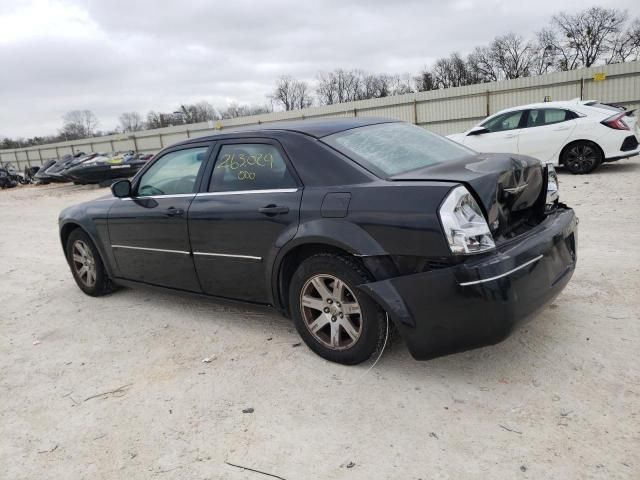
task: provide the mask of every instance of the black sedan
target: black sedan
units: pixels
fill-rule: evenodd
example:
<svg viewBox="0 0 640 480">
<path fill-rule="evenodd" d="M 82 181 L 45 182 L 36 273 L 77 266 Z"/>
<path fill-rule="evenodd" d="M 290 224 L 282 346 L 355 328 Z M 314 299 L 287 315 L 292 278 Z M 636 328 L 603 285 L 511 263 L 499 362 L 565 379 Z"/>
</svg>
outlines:
<svg viewBox="0 0 640 480">
<path fill-rule="evenodd" d="M 300 335 L 311 349 L 328 360 L 348 364 L 363 362 L 382 349 L 391 328 L 396 327 L 415 359 L 426 359 L 501 341 L 521 322 L 556 297 L 572 276 L 576 261 L 577 219 L 572 209 L 558 201 L 558 184 L 554 169 L 525 156 L 480 154 L 416 126 L 390 120 L 356 118 L 315 121 L 285 122 L 185 141 L 161 151 L 132 179 L 113 184 L 112 195 L 65 209 L 59 217 L 61 243 L 78 287 L 93 297 L 109 293 L 116 286 L 149 285 L 272 306 L 293 319 Z"/>
</svg>

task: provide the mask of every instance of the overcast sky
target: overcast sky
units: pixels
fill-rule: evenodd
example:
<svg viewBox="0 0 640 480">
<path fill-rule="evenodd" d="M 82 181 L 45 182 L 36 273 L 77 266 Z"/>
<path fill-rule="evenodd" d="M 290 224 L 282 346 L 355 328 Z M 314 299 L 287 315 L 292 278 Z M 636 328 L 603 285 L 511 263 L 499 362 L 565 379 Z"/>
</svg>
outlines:
<svg viewBox="0 0 640 480">
<path fill-rule="evenodd" d="M 318 71 L 339 68 L 360 68 L 371 72 L 416 73 L 435 59 L 455 51 L 467 53 L 476 45 L 486 44 L 496 35 L 512 31 L 528 36 L 543 27 L 557 10 L 575 11 L 589 6 L 584 0 L 538 0 L 534 1 L 492 0 L 356 0 L 328 0 L 308 2 L 297 0 L 223 1 L 201 0 L 0 0 L 0 136 L 27 136 L 53 134 L 61 127 L 63 113 L 77 108 L 94 110 L 104 130 L 116 127 L 119 114 L 126 111 L 174 111 L 180 104 L 205 100 L 223 108 L 232 101 L 263 104 L 277 77 L 284 74 L 313 81 Z M 640 15 L 639 0 L 600 0 L 597 5 L 625 9 L 633 16 Z"/>
</svg>

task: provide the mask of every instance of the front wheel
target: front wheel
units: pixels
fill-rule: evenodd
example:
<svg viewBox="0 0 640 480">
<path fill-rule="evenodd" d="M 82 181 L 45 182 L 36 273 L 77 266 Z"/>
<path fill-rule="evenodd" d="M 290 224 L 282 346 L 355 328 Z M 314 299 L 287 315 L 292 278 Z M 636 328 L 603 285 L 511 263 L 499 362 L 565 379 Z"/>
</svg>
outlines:
<svg viewBox="0 0 640 480">
<path fill-rule="evenodd" d="M 112 290 L 112 285 L 106 273 L 104 266 L 97 250 L 90 238 L 85 232 L 78 228 L 72 231 L 67 241 L 66 248 L 67 259 L 71 268 L 74 279 L 81 290 L 88 295 L 93 296 L 101 296 L 108 293 Z"/>
<path fill-rule="evenodd" d="M 572 174 L 586 174 L 592 172 L 600 166 L 603 160 L 603 155 L 599 147 L 592 142 L 586 141 L 578 141 L 568 145 L 562 153 L 560 161 Z"/>
<path fill-rule="evenodd" d="M 356 290 L 356 286 L 373 280 L 359 263 L 350 257 L 332 254 L 317 254 L 305 260 L 293 275 L 290 286 L 290 310 L 297 330 L 304 341 L 315 353 L 330 361 L 350 365 L 361 363 L 380 351 L 383 346 L 388 327 L 384 311 L 368 296 Z"/>
</svg>

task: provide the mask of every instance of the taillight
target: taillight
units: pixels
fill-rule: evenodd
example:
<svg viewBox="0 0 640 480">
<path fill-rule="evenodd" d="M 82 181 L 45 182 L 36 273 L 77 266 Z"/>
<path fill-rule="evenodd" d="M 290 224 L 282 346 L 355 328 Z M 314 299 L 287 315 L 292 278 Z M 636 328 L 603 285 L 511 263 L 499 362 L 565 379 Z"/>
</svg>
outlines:
<svg viewBox="0 0 640 480">
<path fill-rule="evenodd" d="M 600 123 L 610 128 L 620 130 L 630 130 L 629 126 L 623 121 L 623 117 L 628 114 L 624 111 L 623 113 L 617 114 L 607 118 Z"/>
</svg>

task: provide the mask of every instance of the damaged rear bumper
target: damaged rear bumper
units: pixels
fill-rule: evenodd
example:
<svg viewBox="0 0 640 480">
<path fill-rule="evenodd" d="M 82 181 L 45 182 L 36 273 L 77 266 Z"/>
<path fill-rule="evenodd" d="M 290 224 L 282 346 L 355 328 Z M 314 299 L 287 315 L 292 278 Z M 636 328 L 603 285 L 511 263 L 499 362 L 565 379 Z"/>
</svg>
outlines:
<svg viewBox="0 0 640 480">
<path fill-rule="evenodd" d="M 493 253 L 477 258 L 472 257 L 454 267 L 398 277 L 362 285 L 361 289 L 377 301 L 388 313 L 395 323 L 414 357 L 421 360 L 497 343 L 506 338 L 516 326 L 554 299 L 571 279 L 576 263 L 577 219 L 572 209 L 561 207 L 528 233 L 499 247 Z"/>
</svg>

